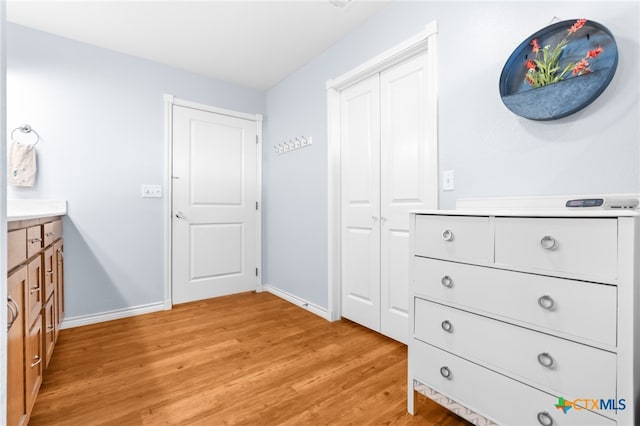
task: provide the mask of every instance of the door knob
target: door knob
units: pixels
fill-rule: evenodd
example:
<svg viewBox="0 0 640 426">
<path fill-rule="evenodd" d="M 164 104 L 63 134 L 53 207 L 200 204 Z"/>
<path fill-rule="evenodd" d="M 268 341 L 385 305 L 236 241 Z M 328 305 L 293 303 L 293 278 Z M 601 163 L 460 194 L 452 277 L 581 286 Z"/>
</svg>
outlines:
<svg viewBox="0 0 640 426">
<path fill-rule="evenodd" d="M 175 213 L 175 217 L 179 219 L 181 219 L 185 218 L 185 216 L 183 212 L 179 211 L 178 211 Z"/>
</svg>

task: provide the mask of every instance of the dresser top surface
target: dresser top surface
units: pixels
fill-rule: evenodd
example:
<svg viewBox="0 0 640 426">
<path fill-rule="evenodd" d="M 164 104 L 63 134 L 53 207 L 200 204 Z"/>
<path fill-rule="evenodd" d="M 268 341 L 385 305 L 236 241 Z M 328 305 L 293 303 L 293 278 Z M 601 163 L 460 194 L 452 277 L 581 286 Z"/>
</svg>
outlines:
<svg viewBox="0 0 640 426">
<path fill-rule="evenodd" d="M 472 210 L 414 210 L 410 211 L 411 214 L 424 215 L 465 216 L 484 216 L 507 217 L 574 217 L 581 218 L 598 217 L 596 218 L 610 217 L 614 218 L 621 217 L 638 217 L 640 211 L 632 209 L 606 209 L 584 208 L 566 208 L 562 209 L 511 209 L 507 210 L 503 209 L 499 210 L 484 209 Z"/>
</svg>

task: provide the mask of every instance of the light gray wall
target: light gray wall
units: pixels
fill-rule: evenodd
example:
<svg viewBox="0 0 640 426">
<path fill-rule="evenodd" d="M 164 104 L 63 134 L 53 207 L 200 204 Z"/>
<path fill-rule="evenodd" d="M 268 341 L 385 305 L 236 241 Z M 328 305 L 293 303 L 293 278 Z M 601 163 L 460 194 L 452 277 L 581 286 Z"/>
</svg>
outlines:
<svg viewBox="0 0 640 426">
<path fill-rule="evenodd" d="M 438 121 L 440 170 L 454 169 L 456 191 L 440 193 L 440 207 L 455 208 L 455 199 L 465 197 L 545 195 L 635 192 L 640 191 L 639 56 L 639 2 L 394 2 L 361 27 L 267 92 L 267 121 L 264 151 L 264 282 L 323 307 L 327 307 L 327 201 L 326 104 L 325 83 L 422 30 L 427 23 L 435 20 L 438 24 L 439 117 Z M 601 23 L 612 31 L 618 44 L 619 62 L 615 77 L 605 92 L 587 108 L 567 118 L 550 122 L 534 122 L 515 116 L 502 105 L 498 90 L 499 76 L 506 59 L 526 37 L 549 24 L 554 16 L 564 19 L 587 18 Z M 299 135 L 313 136 L 314 146 L 279 156 L 272 152 L 271 145 Z"/>
<path fill-rule="evenodd" d="M 72 317 L 161 302 L 163 297 L 163 199 L 141 199 L 140 184 L 164 184 L 164 113 L 163 94 L 168 93 L 180 98 L 224 108 L 251 113 L 265 113 L 264 94 L 132 57 L 10 24 L 7 34 L 8 70 L 8 128 L 12 129 L 24 123 L 30 124 L 42 137 L 38 147 L 39 178 L 33 189 L 9 188 L 9 198 L 68 199 L 68 214 L 64 222 L 66 265 L 66 316 Z"/>
</svg>

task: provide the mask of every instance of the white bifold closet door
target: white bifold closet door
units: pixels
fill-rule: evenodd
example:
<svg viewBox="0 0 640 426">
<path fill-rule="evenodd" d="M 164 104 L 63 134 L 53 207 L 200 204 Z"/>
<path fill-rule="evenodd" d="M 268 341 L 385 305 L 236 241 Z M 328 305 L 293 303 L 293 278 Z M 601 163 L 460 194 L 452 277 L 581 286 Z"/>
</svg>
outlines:
<svg viewBox="0 0 640 426">
<path fill-rule="evenodd" d="M 409 264 L 409 210 L 429 207 L 432 185 L 427 168 L 429 163 L 427 120 L 426 54 L 420 54 L 341 91 L 341 190 L 342 204 L 341 227 L 341 260 L 342 316 L 402 342 L 408 342 Z"/>
</svg>

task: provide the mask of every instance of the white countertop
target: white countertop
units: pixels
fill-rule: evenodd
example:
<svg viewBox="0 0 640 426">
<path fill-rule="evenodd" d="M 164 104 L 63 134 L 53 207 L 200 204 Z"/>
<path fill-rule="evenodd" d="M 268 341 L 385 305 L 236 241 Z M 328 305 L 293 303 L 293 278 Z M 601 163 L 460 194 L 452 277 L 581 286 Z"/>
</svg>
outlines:
<svg viewBox="0 0 640 426">
<path fill-rule="evenodd" d="M 61 200 L 27 199 L 9 199 L 7 202 L 7 219 L 9 222 L 14 221 L 34 219 L 49 217 L 66 215 L 67 211 L 67 200 Z"/>
</svg>

